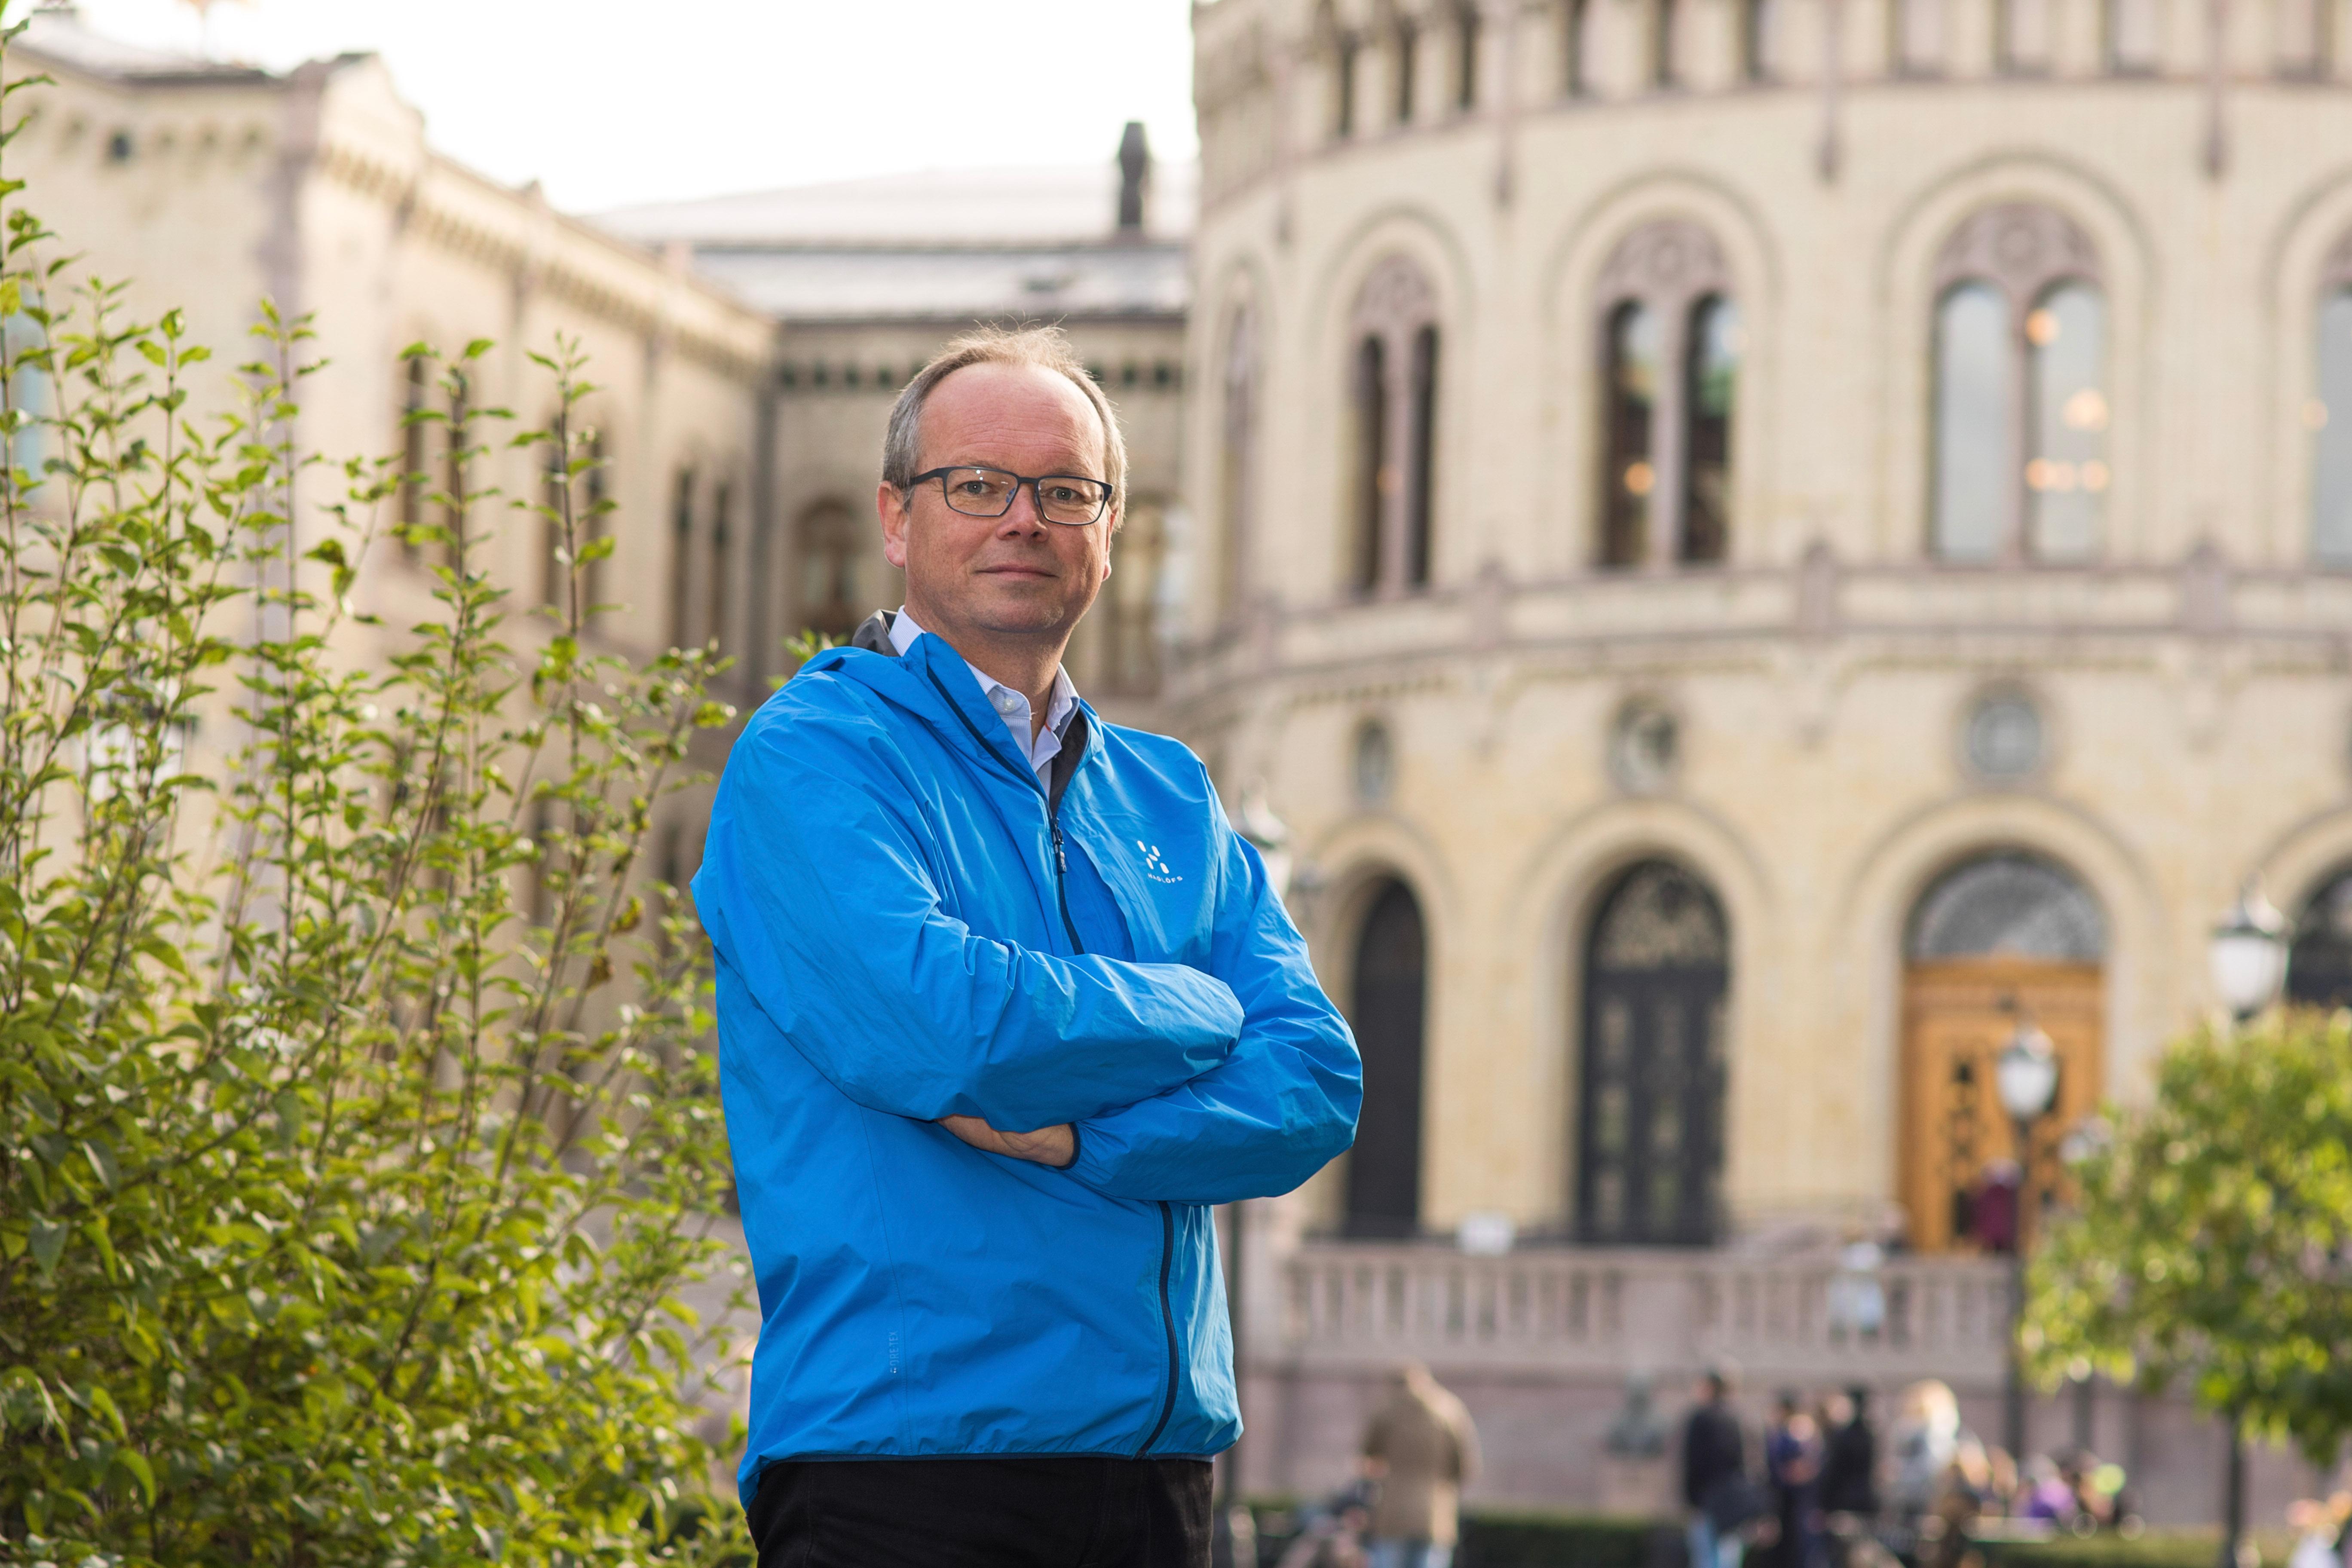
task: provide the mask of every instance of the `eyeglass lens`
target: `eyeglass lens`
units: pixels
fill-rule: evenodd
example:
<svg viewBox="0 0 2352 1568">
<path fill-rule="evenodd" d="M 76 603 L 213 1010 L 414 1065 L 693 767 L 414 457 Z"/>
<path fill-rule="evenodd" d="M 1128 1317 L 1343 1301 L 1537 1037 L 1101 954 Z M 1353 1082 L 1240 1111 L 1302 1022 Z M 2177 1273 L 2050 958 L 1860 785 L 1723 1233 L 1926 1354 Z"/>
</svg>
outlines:
<svg viewBox="0 0 2352 1568">
<path fill-rule="evenodd" d="M 980 468 L 962 468 L 947 470 L 940 477 L 946 500 L 952 510 L 971 516 L 999 517 L 1011 510 L 1021 479 L 1008 471 Z M 1109 489 L 1098 481 L 1075 476 L 1045 476 L 1034 481 L 1039 511 L 1047 521 L 1073 525 L 1091 523 L 1101 514 Z"/>
</svg>

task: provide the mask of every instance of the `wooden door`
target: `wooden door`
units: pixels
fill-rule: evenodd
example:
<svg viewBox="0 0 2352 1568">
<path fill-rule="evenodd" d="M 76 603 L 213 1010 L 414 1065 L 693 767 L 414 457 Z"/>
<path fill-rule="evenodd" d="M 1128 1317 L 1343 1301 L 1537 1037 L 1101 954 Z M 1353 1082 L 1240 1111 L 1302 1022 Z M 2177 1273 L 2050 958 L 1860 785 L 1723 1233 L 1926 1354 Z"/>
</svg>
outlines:
<svg viewBox="0 0 2352 1568">
<path fill-rule="evenodd" d="M 1968 1245 L 1956 1223 L 1961 1197 L 1977 1185 L 1989 1161 L 2019 1158 L 2011 1124 L 1999 1099 L 1993 1065 L 2026 1016 L 2050 1035 L 2062 1066 L 2053 1110 L 2037 1124 L 2032 1158 L 2023 1162 L 2026 1194 L 2046 1193 L 2060 1176 L 2056 1147 L 2067 1130 L 2096 1110 L 2103 1090 L 2102 969 L 2100 964 L 1990 957 L 1914 963 L 1906 971 L 1903 1033 L 1903 1089 L 1897 1159 L 1898 1194 L 1909 1216 L 1911 1243 L 1920 1251 L 1941 1252 Z M 2036 1201 L 2021 1204 L 2021 1221 L 2029 1229 Z"/>
</svg>

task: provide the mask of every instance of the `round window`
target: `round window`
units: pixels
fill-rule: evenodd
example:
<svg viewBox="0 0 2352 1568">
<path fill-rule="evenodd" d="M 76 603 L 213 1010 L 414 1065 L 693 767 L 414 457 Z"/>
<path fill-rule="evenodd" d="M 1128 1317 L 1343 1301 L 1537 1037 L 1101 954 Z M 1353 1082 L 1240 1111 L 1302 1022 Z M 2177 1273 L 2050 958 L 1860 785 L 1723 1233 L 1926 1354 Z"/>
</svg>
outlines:
<svg viewBox="0 0 2352 1568">
<path fill-rule="evenodd" d="M 1360 804 L 1374 806 L 1385 804 L 1392 791 L 1395 767 L 1393 748 L 1388 727 L 1377 721 L 1366 721 L 1356 734 L 1353 765 L 1355 792 Z"/>
<path fill-rule="evenodd" d="M 2038 772 L 2044 760 L 2045 744 L 2043 722 L 2034 704 L 2021 693 L 2000 692 L 1981 699 L 1971 712 L 1966 726 L 1965 749 L 1968 764 L 1976 774 L 1990 780 L 2016 780 Z"/>
</svg>

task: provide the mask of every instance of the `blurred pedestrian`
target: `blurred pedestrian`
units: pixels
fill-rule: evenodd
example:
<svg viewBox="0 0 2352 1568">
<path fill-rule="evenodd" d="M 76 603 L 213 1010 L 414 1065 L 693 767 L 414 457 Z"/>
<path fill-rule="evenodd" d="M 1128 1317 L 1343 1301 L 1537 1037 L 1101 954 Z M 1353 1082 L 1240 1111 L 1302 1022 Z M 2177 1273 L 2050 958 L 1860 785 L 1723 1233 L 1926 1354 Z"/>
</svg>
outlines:
<svg viewBox="0 0 2352 1568">
<path fill-rule="evenodd" d="M 1821 1483 L 1824 1453 L 1818 1426 L 1794 1390 L 1784 1390 L 1777 1396 L 1774 1419 L 1767 1430 L 1764 1446 L 1766 1478 L 1772 1491 L 1778 1525 L 1777 1541 L 1761 1554 L 1768 1568 L 1818 1568 Z"/>
<path fill-rule="evenodd" d="M 1690 1513 L 1688 1528 L 1690 1568 L 1740 1568 L 1745 1544 L 1741 1531 L 1764 1511 L 1760 1493 L 1747 1475 L 1744 1435 L 1732 1402 L 1737 1373 L 1727 1365 L 1717 1365 L 1705 1373 L 1696 1391 L 1697 1403 L 1685 1422 L 1683 1436 L 1683 1496 Z"/>
<path fill-rule="evenodd" d="M 1946 1475 L 1953 1462 L 1963 1436 L 1956 1397 L 1947 1384 L 1927 1379 L 1906 1388 L 1890 1439 L 1893 1471 L 1890 1500 L 1895 1511 L 1906 1521 L 1916 1521 L 1934 1510 L 1944 1489 Z"/>
<path fill-rule="evenodd" d="M 1369 1526 L 1370 1568 L 1450 1568 L 1457 1538 L 1461 1488 L 1476 1475 L 1480 1456 L 1474 1425 L 1463 1403 L 1418 1363 L 1406 1363 L 1392 1373 L 1389 1395 L 1368 1426 L 1362 1448 L 1366 1471 L 1379 1482 Z"/>
<path fill-rule="evenodd" d="M 1822 1489 L 1822 1506 L 1827 1514 L 1849 1514 L 1866 1521 L 1879 1513 L 1877 1438 L 1869 1418 L 1870 1390 L 1857 1384 L 1830 1401 Z"/>
</svg>

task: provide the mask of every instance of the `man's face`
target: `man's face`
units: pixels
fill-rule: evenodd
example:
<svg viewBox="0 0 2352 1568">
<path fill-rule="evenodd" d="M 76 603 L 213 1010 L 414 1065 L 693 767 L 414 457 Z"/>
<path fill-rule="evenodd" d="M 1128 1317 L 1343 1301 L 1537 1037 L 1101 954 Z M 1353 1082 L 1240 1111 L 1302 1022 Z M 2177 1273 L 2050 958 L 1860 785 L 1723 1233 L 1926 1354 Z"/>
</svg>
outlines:
<svg viewBox="0 0 2352 1568">
<path fill-rule="evenodd" d="M 958 643 L 966 637 L 1065 642 L 1107 579 L 1118 499 L 1098 521 L 1084 526 L 1047 522 L 1037 514 L 1033 489 L 1023 485 L 1007 514 L 995 519 L 967 516 L 948 507 L 939 480 L 930 479 L 903 496 L 886 483 L 877 491 L 887 559 L 907 573 L 908 610 L 923 626 Z M 1090 400 L 1065 377 L 1036 366 L 981 363 L 957 371 L 935 385 L 923 408 L 917 472 L 950 466 L 984 466 L 1028 476 L 1062 474 L 1106 479 L 1104 432 Z"/>
</svg>

